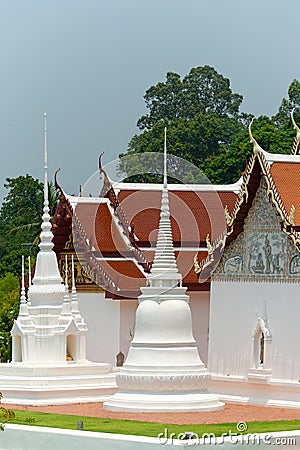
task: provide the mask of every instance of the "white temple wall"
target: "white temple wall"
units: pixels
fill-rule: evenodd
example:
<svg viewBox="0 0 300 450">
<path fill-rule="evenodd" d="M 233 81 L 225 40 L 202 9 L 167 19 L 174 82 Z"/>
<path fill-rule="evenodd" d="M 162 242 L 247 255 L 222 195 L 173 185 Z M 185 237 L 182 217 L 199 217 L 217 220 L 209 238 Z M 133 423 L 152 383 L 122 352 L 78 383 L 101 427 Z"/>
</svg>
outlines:
<svg viewBox="0 0 300 450">
<path fill-rule="evenodd" d="M 87 340 L 87 359 L 97 362 L 107 362 L 114 365 L 116 364 L 116 355 L 121 351 L 124 355 L 126 359 L 134 331 L 135 319 L 135 315 L 138 304 L 137 300 L 113 300 L 105 298 L 104 293 L 81 293 L 78 293 L 78 300 L 80 311 L 88 327 Z M 208 353 L 209 296 L 209 292 L 190 292 L 190 305 L 192 313 L 193 332 L 202 361 L 207 365 Z"/>
<path fill-rule="evenodd" d="M 124 355 L 126 360 L 129 349 L 131 341 L 133 337 L 135 325 L 135 317 L 136 311 L 138 304 L 138 300 L 120 300 L 120 312 L 121 310 L 120 319 L 120 350 Z"/>
<path fill-rule="evenodd" d="M 207 365 L 208 357 L 208 341 L 209 323 L 210 301 L 210 292 L 206 291 L 201 292 L 187 292 L 190 297 L 190 305 L 192 316 L 192 322 L 193 334 L 196 341 L 199 352 L 201 359 L 205 365 Z"/>
<path fill-rule="evenodd" d="M 271 341 L 268 346 L 271 356 L 265 354 L 265 358 L 270 357 L 271 365 L 271 379 L 300 380 L 299 344 L 300 338 L 299 315 L 300 317 L 299 285 L 295 283 L 285 283 L 233 282 L 213 281 L 211 285 L 210 322 L 210 333 L 208 358 L 210 371 L 215 374 L 241 376 L 247 376 L 249 370 L 253 365 L 253 334 L 258 322 L 258 316 L 266 320 L 271 336 Z"/>
<path fill-rule="evenodd" d="M 86 293 L 80 292 L 78 296 L 79 309 L 87 325 L 88 329 L 86 341 L 87 349 L 87 359 L 96 362 L 106 362 L 115 365 L 116 360 L 116 356 L 119 351 L 120 329 L 120 301 L 105 298 L 104 293 Z"/>
<path fill-rule="evenodd" d="M 127 357 L 130 344 L 134 331 L 135 317 L 136 309 L 138 304 L 137 300 L 113 300 L 105 298 L 103 293 L 81 293 L 78 293 L 78 300 L 80 311 L 83 316 L 88 327 L 87 340 L 87 358 L 92 361 L 99 362 L 108 362 L 115 365 L 116 361 L 116 356 L 120 351 Z M 193 332 L 202 361 L 207 365 L 208 353 L 208 335 L 209 313 L 209 292 L 190 292 L 190 305 L 192 313 Z"/>
</svg>

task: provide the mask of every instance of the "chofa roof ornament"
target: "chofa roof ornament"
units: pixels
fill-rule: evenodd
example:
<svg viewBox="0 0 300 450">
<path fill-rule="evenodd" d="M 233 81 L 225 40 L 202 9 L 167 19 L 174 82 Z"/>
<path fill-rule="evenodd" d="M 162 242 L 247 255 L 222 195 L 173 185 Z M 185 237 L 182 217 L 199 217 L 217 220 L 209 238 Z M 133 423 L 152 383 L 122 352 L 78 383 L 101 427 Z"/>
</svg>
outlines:
<svg viewBox="0 0 300 450">
<path fill-rule="evenodd" d="M 102 189 L 99 196 L 102 197 L 104 197 L 111 188 L 111 182 L 107 174 L 102 165 L 102 157 L 104 153 L 105 152 L 101 152 L 99 156 L 99 171 L 100 175 L 104 174 L 104 181 Z"/>
<path fill-rule="evenodd" d="M 254 154 L 258 154 L 260 151 L 264 151 L 263 150 L 259 145 L 253 136 L 251 126 L 252 128 L 253 121 L 254 123 L 254 119 L 253 117 L 249 125 L 248 129 L 249 133 L 250 141 L 253 145 L 253 150 Z"/>
<path fill-rule="evenodd" d="M 291 122 L 292 120 L 293 127 L 296 132 L 296 138 L 299 143 L 300 141 L 300 129 L 296 123 L 294 118 L 294 114 L 295 108 L 293 108 L 291 112 Z"/>
</svg>

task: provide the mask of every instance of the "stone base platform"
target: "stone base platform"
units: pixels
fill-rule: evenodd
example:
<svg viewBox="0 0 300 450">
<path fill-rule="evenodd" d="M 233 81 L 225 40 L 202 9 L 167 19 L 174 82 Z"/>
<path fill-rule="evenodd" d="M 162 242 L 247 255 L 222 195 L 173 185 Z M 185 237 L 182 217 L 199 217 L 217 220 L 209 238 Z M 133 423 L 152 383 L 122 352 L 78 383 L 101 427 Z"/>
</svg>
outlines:
<svg viewBox="0 0 300 450">
<path fill-rule="evenodd" d="M 232 403 L 283 408 L 300 409 L 300 380 L 287 380 L 271 378 L 269 375 L 265 377 L 261 376 L 253 377 L 252 373 L 247 377 L 229 375 L 228 376 L 213 374 L 209 385 L 210 391 L 218 395 L 221 401 L 228 403 Z"/>
<path fill-rule="evenodd" d="M 86 362 L 81 363 L 67 362 L 62 365 L 46 365 L 40 366 L 30 365 L 26 365 L 22 363 L 14 363 L 0 364 L 0 390 L 3 396 L 2 403 L 5 404 L 12 403 L 20 405 L 54 405 L 93 402 L 103 402 L 116 392 L 117 388 L 115 380 L 115 373 L 111 372 L 111 364 Z"/>
<path fill-rule="evenodd" d="M 131 392 L 119 391 L 103 404 L 103 409 L 112 411 L 145 412 L 193 412 L 216 411 L 224 408 L 224 403 L 220 402 L 218 395 L 211 394 L 206 391 L 202 392 L 181 392 L 177 393 L 163 392 L 154 393 L 152 392 L 146 393 L 148 392 Z"/>
</svg>

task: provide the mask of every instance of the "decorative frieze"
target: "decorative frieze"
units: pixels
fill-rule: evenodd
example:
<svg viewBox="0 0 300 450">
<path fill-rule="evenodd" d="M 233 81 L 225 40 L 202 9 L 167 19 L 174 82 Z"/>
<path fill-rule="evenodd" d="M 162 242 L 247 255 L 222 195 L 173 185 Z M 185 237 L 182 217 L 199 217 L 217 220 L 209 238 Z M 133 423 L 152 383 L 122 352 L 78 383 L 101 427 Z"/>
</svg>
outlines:
<svg viewBox="0 0 300 450">
<path fill-rule="evenodd" d="M 206 370 L 201 374 L 179 375 L 137 375 L 128 375 L 119 373 L 116 375 L 116 379 L 119 389 L 145 391 L 151 391 L 155 392 L 160 391 L 197 391 L 206 390 L 208 386 L 210 375 Z"/>
<path fill-rule="evenodd" d="M 213 275 L 213 280 L 236 281 L 243 281 L 290 282 L 299 281 L 300 275 L 300 255 L 295 253 L 295 248 L 292 243 L 288 238 L 287 234 L 282 231 L 279 217 L 277 212 L 272 203 L 268 200 L 267 191 L 268 188 L 263 177 L 261 183 L 257 191 L 256 196 L 245 220 L 243 230 L 233 242 L 225 249 L 219 265 Z"/>
</svg>

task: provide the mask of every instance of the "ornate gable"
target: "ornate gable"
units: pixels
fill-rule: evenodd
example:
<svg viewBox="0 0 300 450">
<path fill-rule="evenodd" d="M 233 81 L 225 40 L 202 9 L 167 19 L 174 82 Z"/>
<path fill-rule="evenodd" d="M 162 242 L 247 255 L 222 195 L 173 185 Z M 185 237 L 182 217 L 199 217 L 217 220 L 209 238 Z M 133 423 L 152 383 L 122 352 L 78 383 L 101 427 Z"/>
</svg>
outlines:
<svg viewBox="0 0 300 450">
<path fill-rule="evenodd" d="M 273 204 L 268 198 L 268 189 L 265 177 L 263 176 L 250 209 L 244 222 L 243 230 L 234 241 L 231 242 L 225 249 L 219 264 L 212 277 L 213 280 L 238 281 L 292 282 L 296 281 L 299 282 L 300 274 L 300 256 L 297 250 L 287 235 L 282 230 L 281 221 L 277 211 Z"/>
</svg>

